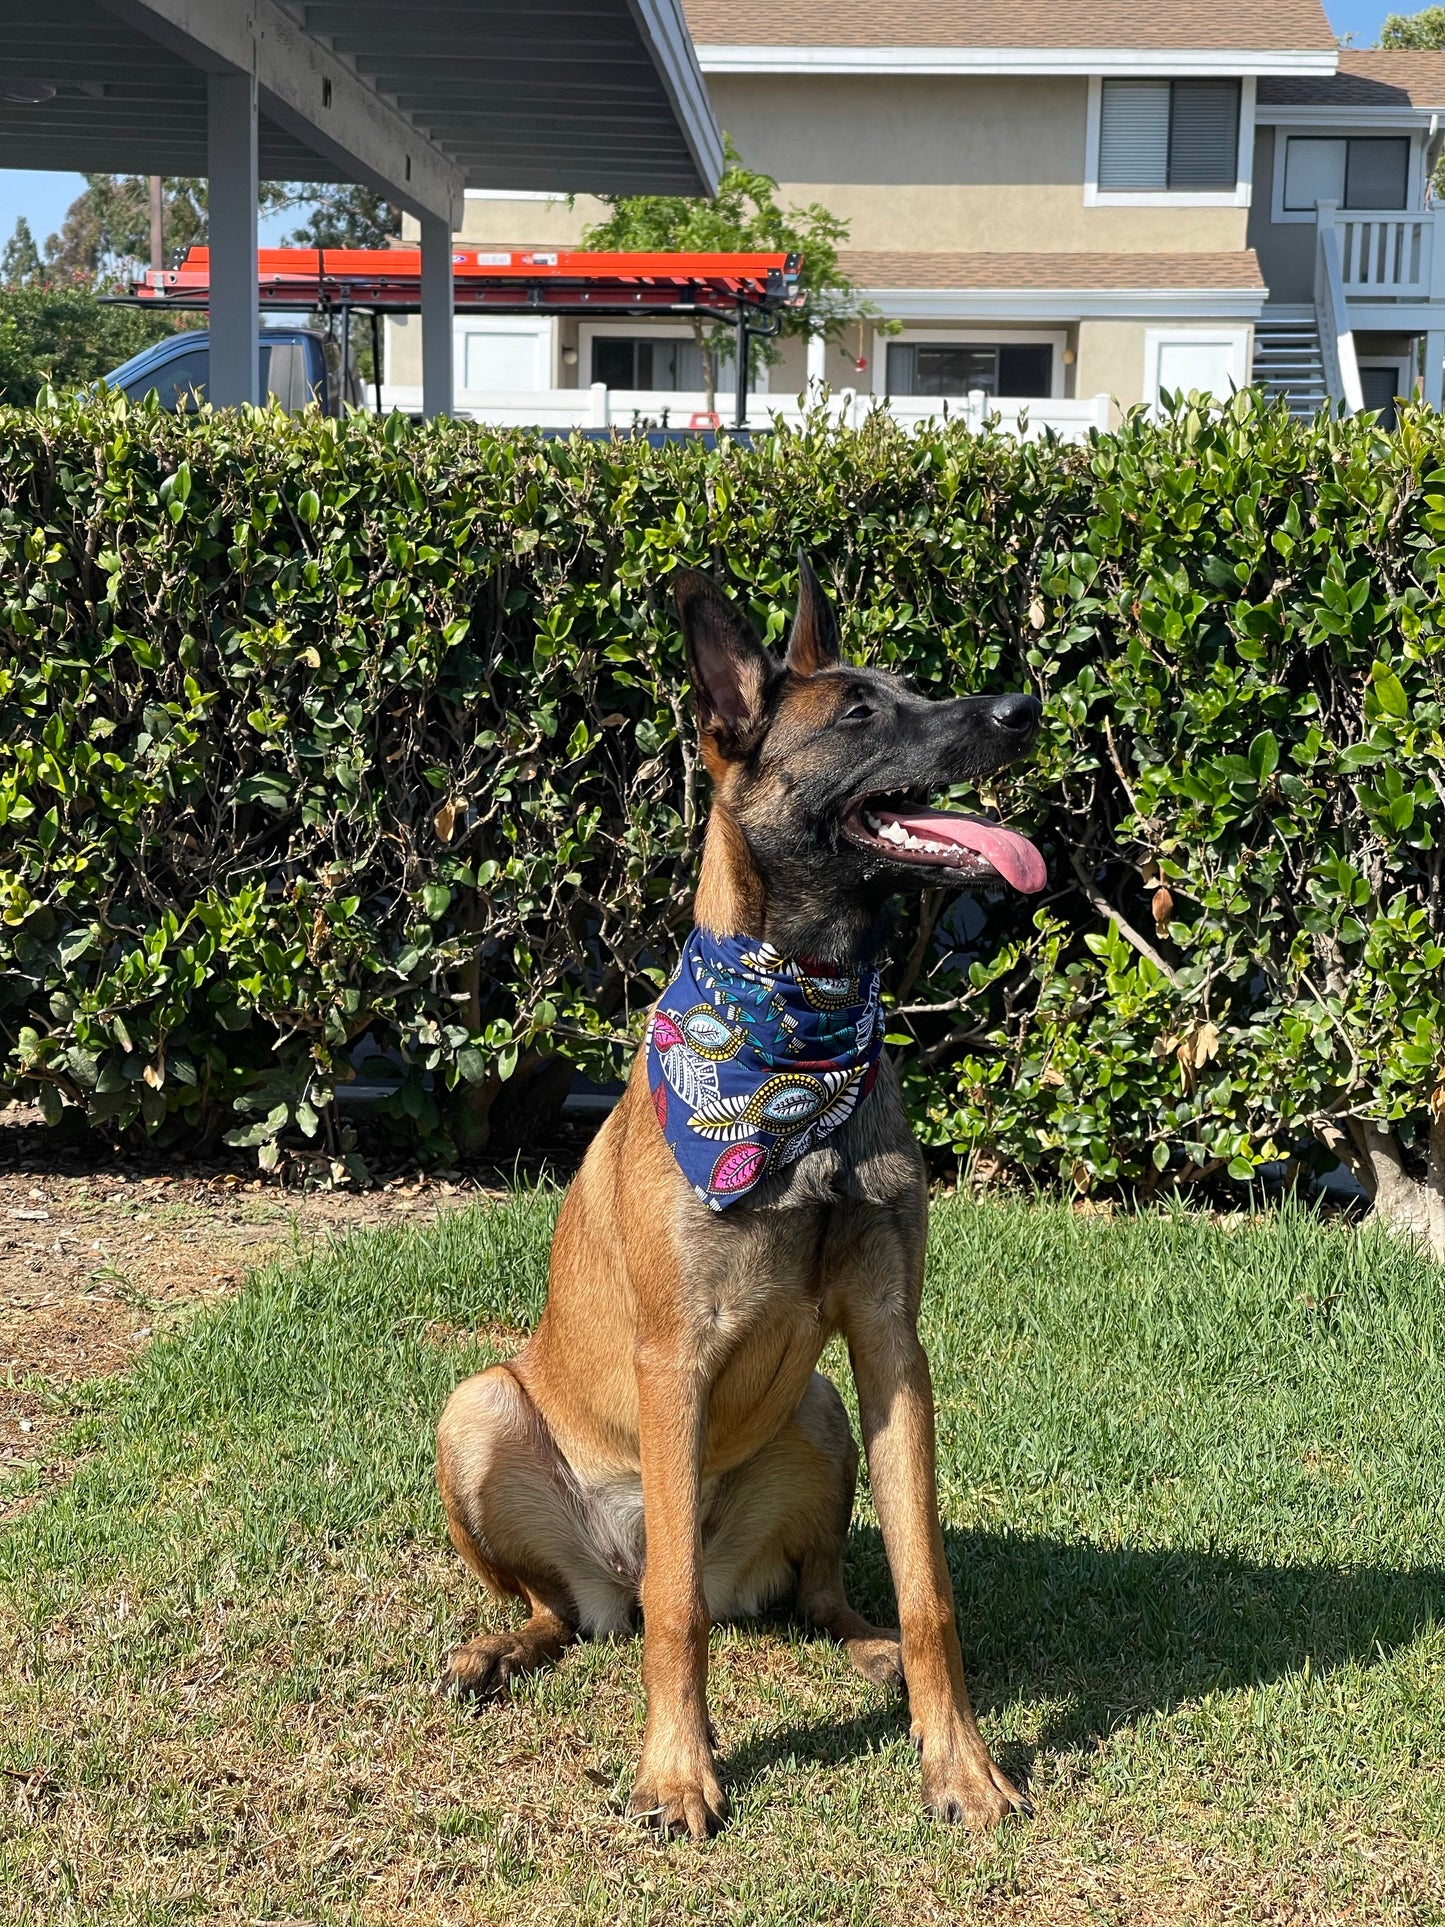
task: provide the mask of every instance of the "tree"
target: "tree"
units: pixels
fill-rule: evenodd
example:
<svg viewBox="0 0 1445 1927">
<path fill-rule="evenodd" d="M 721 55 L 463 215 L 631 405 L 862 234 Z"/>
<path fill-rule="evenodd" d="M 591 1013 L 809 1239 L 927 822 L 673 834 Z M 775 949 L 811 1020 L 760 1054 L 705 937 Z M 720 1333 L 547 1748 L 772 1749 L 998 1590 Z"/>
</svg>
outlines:
<svg viewBox="0 0 1445 1927">
<path fill-rule="evenodd" d="M 60 390 L 81 388 L 105 375 L 152 342 L 172 331 L 172 317 L 137 308 L 109 305 L 96 300 L 88 281 L 48 282 L 37 276 L 28 282 L 0 287 L 0 403 L 30 406 L 48 382 Z"/>
<path fill-rule="evenodd" d="M 319 187 L 315 184 L 279 184 L 280 194 L 275 203 L 276 209 L 301 208 L 307 210 L 306 219 L 286 237 L 286 245 L 321 248 L 385 248 L 400 231 L 400 212 L 380 194 L 356 184 Z"/>
<path fill-rule="evenodd" d="M 0 255 L 0 280 L 9 286 L 26 285 L 38 279 L 42 271 L 42 264 L 32 231 L 25 217 L 19 216 L 11 238 Z"/>
<path fill-rule="evenodd" d="M 114 284 L 150 262 L 149 176 L 86 174 L 86 190 L 69 206 L 60 232 L 48 238 L 45 251 L 47 267 L 60 274 L 91 276 L 100 284 Z M 206 190 L 204 181 L 179 177 L 162 177 L 162 208 L 164 241 L 168 251 L 204 241 L 206 233 Z"/>
<path fill-rule="evenodd" d="M 1379 45 L 1382 49 L 1425 50 L 1445 50 L 1445 6 L 1431 6 L 1413 15 L 1391 14 L 1386 17 L 1380 33 Z"/>
<path fill-rule="evenodd" d="M 654 196 L 602 196 L 611 211 L 608 220 L 585 229 L 584 245 L 599 250 L 678 252 L 799 252 L 803 258 L 801 281 L 808 294 L 807 309 L 782 311 L 780 332 L 785 335 L 819 333 L 835 339 L 847 324 L 873 312 L 857 293 L 838 261 L 838 246 L 848 238 L 848 224 L 817 202 L 801 207 L 779 205 L 777 180 L 744 166 L 730 139 L 725 136 L 725 167 L 715 199 Z M 709 413 L 715 409 L 718 352 L 732 336 L 731 322 L 718 317 L 696 316 L 691 323 L 700 352 Z"/>
</svg>

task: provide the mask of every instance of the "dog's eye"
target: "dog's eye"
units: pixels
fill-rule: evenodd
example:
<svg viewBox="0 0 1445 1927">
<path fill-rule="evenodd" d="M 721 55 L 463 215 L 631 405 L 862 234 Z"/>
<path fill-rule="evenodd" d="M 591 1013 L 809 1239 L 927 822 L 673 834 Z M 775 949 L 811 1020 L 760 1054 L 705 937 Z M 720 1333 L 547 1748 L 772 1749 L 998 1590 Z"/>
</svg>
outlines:
<svg viewBox="0 0 1445 1927">
<path fill-rule="evenodd" d="M 851 722 L 862 722 L 870 719 L 875 713 L 873 707 L 865 702 L 855 702 L 844 711 L 841 720 Z"/>
</svg>

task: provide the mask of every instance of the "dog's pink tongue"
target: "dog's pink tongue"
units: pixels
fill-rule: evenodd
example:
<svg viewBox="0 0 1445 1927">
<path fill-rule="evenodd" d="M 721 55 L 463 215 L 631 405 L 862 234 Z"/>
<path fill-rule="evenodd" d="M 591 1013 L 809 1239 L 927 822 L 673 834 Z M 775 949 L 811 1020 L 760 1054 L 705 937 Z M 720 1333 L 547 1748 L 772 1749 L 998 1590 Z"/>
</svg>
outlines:
<svg viewBox="0 0 1445 1927">
<path fill-rule="evenodd" d="M 887 810 L 878 812 L 880 818 L 897 822 L 905 831 L 920 839 L 949 843 L 983 856 L 1014 888 L 1025 894 L 1037 893 L 1047 887 L 1047 870 L 1042 856 L 1029 839 L 986 819 L 947 812 L 924 812 L 908 814 Z"/>
</svg>

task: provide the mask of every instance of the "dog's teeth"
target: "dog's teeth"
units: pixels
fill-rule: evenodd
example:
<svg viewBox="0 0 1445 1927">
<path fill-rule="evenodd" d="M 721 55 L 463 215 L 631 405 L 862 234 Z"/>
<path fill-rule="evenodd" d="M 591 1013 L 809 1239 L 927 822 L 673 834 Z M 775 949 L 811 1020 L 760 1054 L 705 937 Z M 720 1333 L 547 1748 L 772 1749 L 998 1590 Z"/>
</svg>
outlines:
<svg viewBox="0 0 1445 1927">
<path fill-rule="evenodd" d="M 881 840 L 887 840 L 897 845 L 906 845 L 911 839 L 898 822 L 893 821 L 878 828 L 877 833 Z"/>
<path fill-rule="evenodd" d="M 866 827 L 875 834 L 879 832 L 880 822 L 877 816 L 864 810 L 863 817 Z"/>
</svg>

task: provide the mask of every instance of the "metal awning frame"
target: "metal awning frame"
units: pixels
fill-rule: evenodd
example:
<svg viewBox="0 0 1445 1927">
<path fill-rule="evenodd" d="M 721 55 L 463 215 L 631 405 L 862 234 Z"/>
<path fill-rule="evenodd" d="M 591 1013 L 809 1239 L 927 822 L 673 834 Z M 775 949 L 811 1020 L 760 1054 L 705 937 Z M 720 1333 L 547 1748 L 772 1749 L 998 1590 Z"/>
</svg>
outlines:
<svg viewBox="0 0 1445 1927">
<path fill-rule="evenodd" d="M 802 258 L 795 254 L 608 253 L 576 250 L 492 251 L 453 247 L 451 259 L 454 307 L 457 313 L 540 314 L 711 314 L 734 319 L 739 309 L 763 315 L 805 306 L 799 279 Z M 417 248 L 387 249 L 259 249 L 257 295 L 262 309 L 323 311 L 344 306 L 398 314 L 421 312 L 421 253 Z M 140 306 L 196 311 L 210 306 L 209 250 L 194 246 L 165 270 L 148 270 L 126 295 L 108 298 Z"/>
<path fill-rule="evenodd" d="M 735 419 L 739 428 L 746 423 L 749 342 L 777 335 L 784 311 L 804 308 L 800 255 L 606 253 L 569 250 L 495 251 L 453 248 L 451 261 L 454 314 L 714 317 L 733 326 L 737 335 Z M 261 311 L 311 311 L 340 322 L 343 394 L 350 369 L 350 318 L 353 311 L 370 314 L 375 353 L 380 316 L 422 312 L 421 250 L 401 248 L 376 250 L 259 249 L 257 295 Z M 110 301 L 170 312 L 209 311 L 210 262 L 207 248 L 191 248 L 166 270 L 148 270 L 127 295 L 104 297 Z"/>
</svg>

